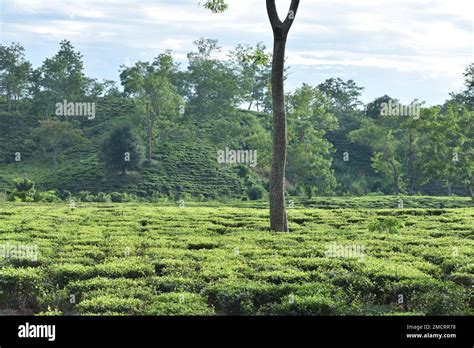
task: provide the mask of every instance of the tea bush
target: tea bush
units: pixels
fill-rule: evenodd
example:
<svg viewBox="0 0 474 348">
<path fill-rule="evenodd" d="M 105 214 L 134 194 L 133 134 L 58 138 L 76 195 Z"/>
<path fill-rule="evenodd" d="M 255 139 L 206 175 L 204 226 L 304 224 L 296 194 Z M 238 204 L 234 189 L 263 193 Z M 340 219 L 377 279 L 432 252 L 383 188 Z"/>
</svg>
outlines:
<svg viewBox="0 0 474 348">
<path fill-rule="evenodd" d="M 173 202 L 151 203 L 91 203 L 91 193 L 83 193 L 75 210 L 68 203 L 0 203 L 0 312 L 45 315 L 424 315 L 473 315 L 472 287 L 474 276 L 472 261 L 474 254 L 474 210 L 470 207 L 447 208 L 449 200 L 444 199 L 444 209 L 438 209 L 438 197 L 429 202 L 424 198 L 413 197 L 405 202 L 405 207 L 427 201 L 430 208 L 410 207 L 403 209 L 385 207 L 398 201 L 384 197 L 366 197 L 356 200 L 364 208 L 354 208 L 352 200 L 342 209 L 343 199 L 326 198 L 327 207 L 309 208 L 296 201 L 295 208 L 288 210 L 290 233 L 273 233 L 268 230 L 268 211 L 262 202 L 240 202 L 235 208 L 218 202 L 188 203 L 181 209 Z M 32 258 L 14 254 L 11 245 L 36 246 L 39 254 Z M 357 250 L 357 254 L 338 254 L 330 249 L 342 250 Z M 453 198 L 453 205 L 460 205 L 458 198 Z M 313 198 L 312 202 L 319 204 L 324 200 Z M 110 194 L 110 200 L 117 200 L 116 195 Z M 336 203 L 338 208 L 327 209 Z"/>
</svg>

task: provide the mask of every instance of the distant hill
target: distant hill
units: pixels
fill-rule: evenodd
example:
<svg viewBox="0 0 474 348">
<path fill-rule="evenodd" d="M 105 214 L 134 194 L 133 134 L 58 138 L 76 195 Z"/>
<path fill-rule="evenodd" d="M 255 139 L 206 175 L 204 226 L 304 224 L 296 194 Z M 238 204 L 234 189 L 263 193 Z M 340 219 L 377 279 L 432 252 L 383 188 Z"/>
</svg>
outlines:
<svg viewBox="0 0 474 348">
<path fill-rule="evenodd" d="M 0 102 L 0 190 L 11 189 L 13 180 L 18 177 L 27 177 L 36 183 L 36 187 L 42 190 L 53 189 L 76 193 L 81 191 L 98 192 L 125 192 L 143 196 L 157 195 L 178 197 L 185 195 L 207 198 L 226 196 L 236 198 L 247 197 L 249 192 L 262 185 L 262 180 L 253 171 L 243 170 L 237 166 L 225 165 L 217 163 L 217 154 L 218 148 L 203 137 L 192 136 L 189 132 L 181 137 L 180 133 L 186 129 L 175 128 L 172 134 L 163 134 L 154 149 L 154 159 L 152 164 L 144 164 L 138 171 L 129 173 L 125 176 L 118 173 L 108 172 L 99 157 L 101 145 L 108 135 L 115 127 L 129 121 L 134 112 L 133 104 L 130 100 L 117 98 L 111 99 L 104 98 L 97 105 L 97 117 L 93 122 L 76 118 L 70 120 L 76 128 L 80 128 L 87 139 L 87 143 L 75 148 L 68 149 L 61 155 L 58 170 L 42 156 L 37 146 L 31 139 L 31 131 L 39 125 L 39 121 L 45 117 L 34 116 L 26 110 L 6 112 L 6 105 Z M 15 162 L 15 155 L 18 151 L 21 155 L 21 161 Z"/>
</svg>

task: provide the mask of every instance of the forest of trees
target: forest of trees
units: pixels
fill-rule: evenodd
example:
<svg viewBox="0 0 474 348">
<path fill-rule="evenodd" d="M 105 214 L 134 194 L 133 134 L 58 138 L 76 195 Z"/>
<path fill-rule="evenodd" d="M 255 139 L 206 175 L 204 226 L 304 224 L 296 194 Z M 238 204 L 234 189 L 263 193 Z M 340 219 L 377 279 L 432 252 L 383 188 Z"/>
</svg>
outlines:
<svg viewBox="0 0 474 348">
<path fill-rule="evenodd" d="M 238 173 L 248 185 L 247 195 L 256 190 L 267 191 L 272 162 L 272 99 L 271 84 L 272 56 L 264 45 L 239 45 L 224 59 L 215 58 L 220 50 L 217 40 L 201 38 L 195 42 L 195 50 L 188 54 L 188 64 L 183 66 L 175 62 L 171 50 L 158 54 L 154 60 L 119 67 L 119 81 L 101 81 L 85 75 L 82 56 L 69 41 L 61 41 L 58 52 L 35 69 L 28 60 L 24 48 L 18 43 L 0 46 L 0 155 L 1 175 L 7 171 L 21 153 L 22 160 L 49 167 L 52 173 L 64 168 L 69 153 L 92 155 L 113 176 L 120 177 L 123 182 L 160 165 L 160 157 L 165 145 L 173 143 L 177 137 L 188 142 L 200 141 L 216 151 L 227 148 L 258 151 L 258 164 L 254 169 L 239 165 Z M 465 70 L 465 91 L 450 94 L 443 105 L 425 106 L 414 98 L 412 105 L 420 105 L 419 115 L 383 114 L 387 105 L 398 105 L 396 96 L 383 95 L 366 105 L 361 100 L 363 88 L 351 80 L 332 78 L 313 86 L 306 84 L 286 94 L 285 110 L 288 118 L 288 152 L 286 172 L 286 190 L 290 195 L 359 195 L 371 193 L 395 194 L 474 195 L 474 154 L 473 145 L 474 63 Z M 57 104 L 65 101 L 84 104 L 93 102 L 97 109 L 95 118 L 72 117 L 73 113 L 57 114 Z M 8 142 L 8 134 L 23 134 L 14 145 Z M 114 118 L 117 107 L 126 117 Z M 116 106 L 105 114 L 104 104 Z M 260 198 L 261 194 L 253 194 L 252 198 Z M 286 67 L 285 76 L 291 68 Z"/>
</svg>

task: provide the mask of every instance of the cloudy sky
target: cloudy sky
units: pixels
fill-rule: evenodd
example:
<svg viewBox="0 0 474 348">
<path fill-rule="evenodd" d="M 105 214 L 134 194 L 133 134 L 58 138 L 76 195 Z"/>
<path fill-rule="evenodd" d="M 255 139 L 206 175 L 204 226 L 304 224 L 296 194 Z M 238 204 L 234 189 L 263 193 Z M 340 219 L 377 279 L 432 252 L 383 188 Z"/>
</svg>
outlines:
<svg viewBox="0 0 474 348">
<path fill-rule="evenodd" d="M 387 93 L 407 104 L 415 98 L 426 101 L 428 105 L 442 103 L 451 91 L 462 89 L 462 73 L 469 63 L 473 62 L 473 26 L 474 0 L 302 0 L 297 18 L 291 31 L 288 46 L 288 61 L 292 68 L 287 89 L 293 89 L 304 83 L 317 84 L 331 77 L 355 80 L 358 85 L 365 87 L 363 98 L 365 103 Z M 118 69 L 121 64 L 130 64 L 138 60 L 150 60 L 165 49 L 172 49 L 177 60 L 186 65 L 186 53 L 193 49 L 193 41 L 201 37 L 218 39 L 224 54 L 240 43 L 255 45 L 258 41 L 272 47 L 272 37 L 266 13 L 264 0 L 228 0 L 231 9 L 224 14 L 213 14 L 198 6 L 199 0 L 0 0 L 0 38 L 2 45 L 18 41 L 27 49 L 27 57 L 35 67 L 56 53 L 60 40 L 67 39 L 84 55 L 86 74 L 93 77 L 118 80 Z M 289 0 L 276 0 L 281 14 L 288 11 Z"/>
</svg>

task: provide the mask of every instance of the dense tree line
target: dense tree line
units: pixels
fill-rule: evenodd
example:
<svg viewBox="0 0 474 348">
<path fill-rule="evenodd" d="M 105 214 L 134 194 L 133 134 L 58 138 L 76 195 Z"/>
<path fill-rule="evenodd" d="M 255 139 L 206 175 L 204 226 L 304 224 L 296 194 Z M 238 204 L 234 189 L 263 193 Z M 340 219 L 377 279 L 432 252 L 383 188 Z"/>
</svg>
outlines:
<svg viewBox="0 0 474 348">
<path fill-rule="evenodd" d="M 18 43 L 0 46 L 0 90 L 3 112 L 11 115 L 27 114 L 38 121 L 31 133 L 37 152 L 55 168 L 60 166 L 61 153 L 70 149 L 89 149 L 90 135 L 83 132 L 81 125 L 87 119 L 56 114 L 56 104 L 65 101 L 102 103 L 107 100 L 117 103 L 133 103 L 133 109 L 126 124 L 108 124 L 110 136 L 96 150 L 103 163 L 119 175 L 145 167 L 157 165 L 157 147 L 160 143 L 174 141 L 171 135 L 186 128 L 189 136 L 204 139 L 218 149 L 231 148 L 258 151 L 258 167 L 250 169 L 267 182 L 270 176 L 272 157 L 272 109 L 271 70 L 273 56 L 262 43 L 255 46 L 238 45 L 225 59 L 218 59 L 220 48 L 217 41 L 201 38 L 195 42 L 195 49 L 189 54 L 186 68 L 175 62 L 171 51 L 162 52 L 150 62 L 137 62 L 130 66 L 121 66 L 119 71 L 120 85 L 113 81 L 101 81 L 85 76 L 82 55 L 67 41 L 61 41 L 59 51 L 35 69 L 26 58 L 24 48 Z M 474 100 L 474 63 L 465 70 L 465 90 L 458 93 L 452 93 L 444 104 L 428 107 L 414 100 L 413 105 L 420 105 L 418 115 L 384 114 L 387 105 L 399 105 L 396 98 L 384 95 L 365 106 L 361 101 L 362 88 L 353 81 L 331 78 L 315 86 L 305 84 L 286 95 L 285 109 L 288 119 L 288 155 L 286 173 L 286 188 L 288 193 L 301 195 L 362 194 L 377 192 L 388 194 L 474 194 L 473 106 Z M 130 163 L 116 163 L 123 160 L 125 152 L 129 152 L 133 159 Z M 8 162 L 12 154 L 0 153 L 0 161 Z"/>
</svg>

